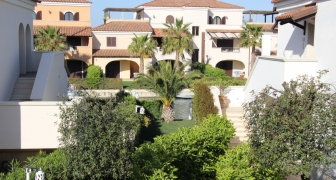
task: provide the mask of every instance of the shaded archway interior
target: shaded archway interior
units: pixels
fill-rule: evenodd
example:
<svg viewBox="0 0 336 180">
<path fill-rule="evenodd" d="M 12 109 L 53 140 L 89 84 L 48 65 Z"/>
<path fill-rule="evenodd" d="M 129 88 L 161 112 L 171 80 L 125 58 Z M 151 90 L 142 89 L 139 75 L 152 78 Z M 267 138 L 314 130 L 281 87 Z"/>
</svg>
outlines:
<svg viewBox="0 0 336 180">
<path fill-rule="evenodd" d="M 66 67 L 69 79 L 70 78 L 85 78 L 86 76 L 88 65 L 84 62 L 80 60 L 66 60 L 65 63 L 66 63 Z"/>
<path fill-rule="evenodd" d="M 138 73 L 139 71 L 139 65 L 135 62 L 128 60 L 120 60 L 118 61 L 112 61 L 107 64 L 105 68 L 105 77 L 110 78 L 118 78 L 129 79 L 134 78 L 134 73 Z"/>
<path fill-rule="evenodd" d="M 235 77 L 239 77 L 240 74 L 244 73 L 245 66 L 242 62 L 235 60 L 225 60 L 218 62 L 215 67 L 225 70 L 226 75 L 229 76 Z"/>
</svg>

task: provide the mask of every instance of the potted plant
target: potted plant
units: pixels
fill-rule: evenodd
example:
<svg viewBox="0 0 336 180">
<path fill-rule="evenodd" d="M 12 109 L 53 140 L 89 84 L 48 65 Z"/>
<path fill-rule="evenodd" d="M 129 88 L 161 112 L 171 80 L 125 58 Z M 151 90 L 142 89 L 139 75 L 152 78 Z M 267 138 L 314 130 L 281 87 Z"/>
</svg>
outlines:
<svg viewBox="0 0 336 180">
<path fill-rule="evenodd" d="M 228 88 L 230 85 L 229 81 L 225 80 L 220 80 L 222 79 L 218 80 L 217 79 L 216 83 L 219 90 L 219 99 L 220 105 L 222 109 L 228 107 L 227 102 L 227 98 L 226 94 L 228 90 Z"/>
</svg>

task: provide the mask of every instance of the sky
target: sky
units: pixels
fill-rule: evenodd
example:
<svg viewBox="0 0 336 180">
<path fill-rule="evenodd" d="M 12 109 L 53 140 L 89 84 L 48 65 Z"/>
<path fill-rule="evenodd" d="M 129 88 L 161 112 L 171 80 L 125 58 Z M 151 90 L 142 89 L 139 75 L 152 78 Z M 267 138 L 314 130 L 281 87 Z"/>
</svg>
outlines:
<svg viewBox="0 0 336 180">
<path fill-rule="evenodd" d="M 103 11 L 105 8 L 109 8 L 113 7 L 118 8 L 133 8 L 141 4 L 151 1 L 152 0 L 89 0 L 92 2 L 91 9 L 91 21 L 92 27 L 96 27 L 102 24 L 103 24 Z M 245 10 L 265 10 L 272 11 L 273 7 L 273 5 L 270 0 L 220 0 L 227 3 L 228 3 L 237 5 L 245 7 Z M 132 19 L 132 14 L 130 13 L 125 13 L 117 12 L 112 15 L 111 13 L 111 18 L 118 19 Z M 253 21 L 256 22 L 263 22 L 264 20 L 264 16 L 262 15 L 256 16 L 258 15 L 252 15 Z M 271 21 L 270 16 L 267 21 Z"/>
</svg>

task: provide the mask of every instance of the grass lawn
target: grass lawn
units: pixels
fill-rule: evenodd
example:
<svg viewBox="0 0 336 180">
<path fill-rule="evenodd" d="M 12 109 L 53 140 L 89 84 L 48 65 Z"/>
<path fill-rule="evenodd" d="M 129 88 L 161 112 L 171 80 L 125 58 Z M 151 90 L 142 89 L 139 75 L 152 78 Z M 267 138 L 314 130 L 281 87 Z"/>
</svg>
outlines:
<svg viewBox="0 0 336 180">
<path fill-rule="evenodd" d="M 195 125 L 195 121 L 193 120 L 178 120 L 176 121 L 175 121 L 168 123 L 160 121 L 156 121 L 152 122 L 151 123 L 148 127 L 142 127 L 139 139 L 139 142 L 142 143 L 147 141 L 151 141 L 152 142 L 154 137 L 161 135 L 166 135 L 175 132 L 179 129 L 185 127 L 191 127 Z"/>
<path fill-rule="evenodd" d="M 130 86 L 133 82 L 134 81 L 122 81 L 122 84 L 123 88 L 126 88 Z"/>
</svg>

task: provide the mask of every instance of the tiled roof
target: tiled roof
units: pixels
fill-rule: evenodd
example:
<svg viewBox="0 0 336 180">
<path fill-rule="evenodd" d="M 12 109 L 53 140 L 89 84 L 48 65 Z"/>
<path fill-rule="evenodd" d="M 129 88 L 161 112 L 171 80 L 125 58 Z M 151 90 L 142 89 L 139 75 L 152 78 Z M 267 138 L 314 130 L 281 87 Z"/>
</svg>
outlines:
<svg viewBox="0 0 336 180">
<path fill-rule="evenodd" d="M 262 26 L 262 30 L 265 32 L 274 32 L 273 28 L 272 30 L 274 24 L 272 23 L 248 23 L 249 25 L 253 25 Z M 277 28 L 274 30 L 277 31 Z"/>
<path fill-rule="evenodd" d="M 138 6 L 157 7 L 203 7 L 216 8 L 235 9 L 244 9 L 244 7 L 239 6 L 223 2 L 222 2 L 218 0 L 154 0 L 150 2 L 148 2 L 140 5 Z"/>
<path fill-rule="evenodd" d="M 211 33 L 240 33 L 243 31 L 241 30 L 235 30 L 221 29 L 206 29 L 206 32 Z"/>
<path fill-rule="evenodd" d="M 163 28 L 153 28 L 153 32 L 152 37 L 163 37 L 167 36 L 167 33 L 163 32 Z"/>
<path fill-rule="evenodd" d="M 149 23 L 148 21 L 132 20 L 128 20 L 124 21 L 112 21 L 97 27 L 93 28 L 92 31 L 107 31 L 124 32 L 152 32 L 152 28 Z"/>
<path fill-rule="evenodd" d="M 98 57 L 140 57 L 130 52 L 126 49 L 94 49 L 93 51 L 93 55 L 91 56 Z"/>
<path fill-rule="evenodd" d="M 52 2 L 67 3 L 93 3 L 87 0 L 39 0 L 42 2 Z"/>
<path fill-rule="evenodd" d="M 293 11 L 282 14 L 276 17 L 275 20 L 280 21 L 280 20 L 291 19 L 295 21 L 300 20 L 300 19 L 308 16 L 315 15 L 317 12 L 317 6 L 307 6 Z"/>
<path fill-rule="evenodd" d="M 60 28 L 60 32 L 61 34 L 65 34 L 67 36 L 92 36 L 91 33 L 91 27 L 68 27 L 64 26 L 62 27 L 58 27 L 56 28 Z M 46 28 L 48 26 L 34 26 L 34 35 L 38 35 L 38 29 L 42 28 Z"/>
<path fill-rule="evenodd" d="M 272 0 L 272 3 L 278 3 L 276 2 L 286 1 L 284 0 Z"/>
</svg>

